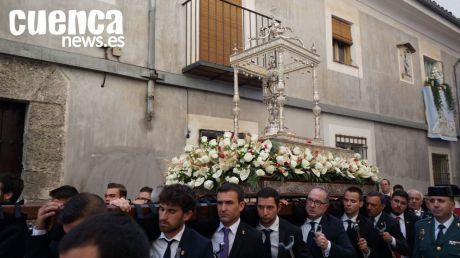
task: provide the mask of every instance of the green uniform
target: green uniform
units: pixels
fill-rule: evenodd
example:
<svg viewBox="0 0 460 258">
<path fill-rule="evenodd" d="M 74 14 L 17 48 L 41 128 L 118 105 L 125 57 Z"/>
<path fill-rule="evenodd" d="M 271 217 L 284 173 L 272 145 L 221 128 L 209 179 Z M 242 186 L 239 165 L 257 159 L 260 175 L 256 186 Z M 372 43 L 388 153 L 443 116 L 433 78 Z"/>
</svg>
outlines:
<svg viewBox="0 0 460 258">
<path fill-rule="evenodd" d="M 423 219 L 417 222 L 415 228 L 415 237 L 413 254 L 412 258 L 439 258 L 460 257 L 460 219 L 454 215 L 454 220 L 441 238 L 437 242 L 435 239 L 435 223 L 434 218 Z"/>
</svg>

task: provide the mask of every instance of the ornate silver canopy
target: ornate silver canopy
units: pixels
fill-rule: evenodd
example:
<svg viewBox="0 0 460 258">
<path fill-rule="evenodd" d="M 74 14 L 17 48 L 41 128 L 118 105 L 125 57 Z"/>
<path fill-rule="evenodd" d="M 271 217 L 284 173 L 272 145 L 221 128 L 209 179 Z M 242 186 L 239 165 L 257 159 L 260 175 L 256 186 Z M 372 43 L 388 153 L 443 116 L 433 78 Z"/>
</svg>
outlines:
<svg viewBox="0 0 460 258">
<path fill-rule="evenodd" d="M 285 79 L 288 74 L 304 69 L 311 71 L 313 82 L 313 98 L 316 106 L 312 109 L 315 116 L 315 139 L 320 139 L 319 121 L 319 117 L 321 110 L 319 106 L 319 95 L 317 89 L 316 69 L 320 61 L 319 57 L 314 46 L 309 50 L 303 47 L 303 43 L 299 38 L 286 36 L 286 32 L 292 32 L 291 28 L 282 26 L 277 20 L 272 19 L 271 24 L 259 30 L 259 36 L 249 40 L 266 41 L 254 47 L 237 52 L 230 56 L 230 63 L 234 69 L 234 106 L 233 110 L 234 118 L 234 132 L 238 131 L 239 100 L 238 85 L 238 73 L 242 73 L 248 76 L 255 77 L 262 79 L 263 97 L 263 101 L 266 105 L 269 113 L 268 124 L 265 128 L 264 132 L 265 136 L 281 134 L 293 134 L 288 129 L 284 121 L 284 104 L 286 100 L 285 91 L 286 84 Z"/>
</svg>

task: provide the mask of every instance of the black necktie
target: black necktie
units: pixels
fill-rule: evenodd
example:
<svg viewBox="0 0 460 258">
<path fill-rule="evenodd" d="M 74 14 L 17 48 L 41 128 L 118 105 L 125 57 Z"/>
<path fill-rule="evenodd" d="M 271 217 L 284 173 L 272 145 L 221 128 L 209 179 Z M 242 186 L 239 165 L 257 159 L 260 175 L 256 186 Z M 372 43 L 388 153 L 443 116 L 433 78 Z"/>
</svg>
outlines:
<svg viewBox="0 0 460 258">
<path fill-rule="evenodd" d="M 443 230 L 445 227 L 445 226 L 441 224 L 439 225 L 438 226 L 438 232 L 436 240 L 437 243 L 440 242 L 441 237 L 444 235 Z"/>
<path fill-rule="evenodd" d="M 349 219 L 345 221 L 349 224 L 348 225 L 346 231 L 349 232 L 351 232 L 352 228 L 353 221 Z"/>
<path fill-rule="evenodd" d="M 167 247 L 163 256 L 163 258 L 171 258 L 171 248 L 170 248 L 172 243 L 176 241 L 177 240 L 173 239 L 169 241 L 165 239 L 162 239 L 167 242 Z"/>
<path fill-rule="evenodd" d="M 264 247 L 268 258 L 270 258 L 272 257 L 271 252 L 271 243 L 270 236 L 273 230 L 269 229 L 263 229 L 262 231 L 264 232 L 265 236 L 265 238 Z"/>
</svg>

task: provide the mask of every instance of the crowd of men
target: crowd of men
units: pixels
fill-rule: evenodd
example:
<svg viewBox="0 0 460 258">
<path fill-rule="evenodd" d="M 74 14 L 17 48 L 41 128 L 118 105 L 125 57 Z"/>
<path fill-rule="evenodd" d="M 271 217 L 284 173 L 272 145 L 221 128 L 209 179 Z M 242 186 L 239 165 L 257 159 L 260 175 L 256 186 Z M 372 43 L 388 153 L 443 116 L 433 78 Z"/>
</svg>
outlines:
<svg viewBox="0 0 460 258">
<path fill-rule="evenodd" d="M 416 190 L 404 191 L 403 186 L 395 186 L 392 192 L 388 179 L 380 182 L 381 192 L 374 191 L 364 194 L 361 188 L 354 186 L 347 188 L 340 199 L 340 206 L 333 205 L 327 189 L 320 187 L 312 188 L 302 204 L 293 209 L 290 216 L 280 216 L 279 212 L 287 203 L 274 188 L 263 188 L 258 192 L 253 206 L 246 205 L 244 193 L 240 185 L 226 182 L 218 188 L 215 202 L 216 214 L 209 208 L 207 220 L 196 219 L 198 205 L 211 205 L 199 203 L 194 191 L 185 185 L 171 185 L 162 187 L 157 195 L 151 187 L 143 187 L 132 204 L 150 204 L 156 210 L 149 216 L 133 219 L 125 214 L 131 207 L 126 188 L 122 184 L 108 183 L 104 199 L 92 193 L 79 193 L 73 186 L 63 186 L 50 192 L 51 200 L 39 208 L 33 227 L 29 231 L 24 217 L 19 214 L 7 214 L 0 211 L 0 257 L 63 257 L 116 258 L 120 257 L 147 258 L 195 258 L 217 257 L 222 258 L 338 258 L 369 257 L 373 258 L 426 257 L 458 257 L 460 253 L 460 220 L 455 213 L 455 197 L 460 195 L 458 187 L 454 185 L 433 186 L 428 188 L 427 196 Z M 0 179 L 0 205 L 15 204 L 22 192 L 23 184 L 21 179 L 6 176 Z M 117 206 L 121 212 L 107 212 L 107 205 Z"/>
</svg>

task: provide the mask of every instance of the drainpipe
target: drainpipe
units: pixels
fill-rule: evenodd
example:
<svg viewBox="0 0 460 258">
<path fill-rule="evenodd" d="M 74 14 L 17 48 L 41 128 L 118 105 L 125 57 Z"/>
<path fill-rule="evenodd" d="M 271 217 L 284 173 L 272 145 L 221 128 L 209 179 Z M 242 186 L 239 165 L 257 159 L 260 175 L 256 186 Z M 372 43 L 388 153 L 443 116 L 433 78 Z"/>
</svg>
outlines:
<svg viewBox="0 0 460 258">
<path fill-rule="evenodd" d="M 453 65 L 454 71 L 454 85 L 456 86 L 457 98 L 458 109 L 457 110 L 457 115 L 458 113 L 460 118 L 460 86 L 457 80 L 457 67 L 460 62 L 460 57 L 455 64 L 454 63 L 454 67 Z"/>
<path fill-rule="evenodd" d="M 148 61 L 147 66 L 150 71 L 150 76 L 148 81 L 147 90 L 147 106 L 146 119 L 149 123 L 153 119 L 153 115 L 154 85 L 154 80 L 158 77 L 156 72 L 154 68 L 155 66 L 155 12 L 156 0 L 149 0 L 149 23 L 148 52 Z"/>
</svg>

